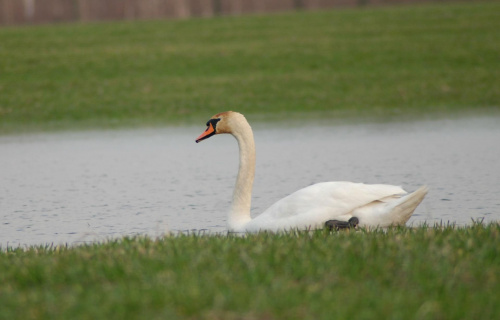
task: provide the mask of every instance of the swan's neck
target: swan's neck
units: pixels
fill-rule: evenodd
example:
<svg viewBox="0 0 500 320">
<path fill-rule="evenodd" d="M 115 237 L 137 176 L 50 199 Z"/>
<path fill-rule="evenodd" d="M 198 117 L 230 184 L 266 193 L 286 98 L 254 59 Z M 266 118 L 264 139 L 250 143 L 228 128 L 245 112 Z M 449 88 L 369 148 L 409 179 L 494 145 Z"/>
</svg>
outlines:
<svg viewBox="0 0 500 320">
<path fill-rule="evenodd" d="M 237 131 L 231 132 L 238 142 L 239 150 L 239 169 L 233 196 L 231 210 L 228 216 L 228 228 L 232 231 L 244 231 L 244 227 L 251 219 L 250 213 L 251 203 L 251 197 L 255 171 L 255 146 L 252 129 L 246 121 L 239 123 Z"/>
</svg>

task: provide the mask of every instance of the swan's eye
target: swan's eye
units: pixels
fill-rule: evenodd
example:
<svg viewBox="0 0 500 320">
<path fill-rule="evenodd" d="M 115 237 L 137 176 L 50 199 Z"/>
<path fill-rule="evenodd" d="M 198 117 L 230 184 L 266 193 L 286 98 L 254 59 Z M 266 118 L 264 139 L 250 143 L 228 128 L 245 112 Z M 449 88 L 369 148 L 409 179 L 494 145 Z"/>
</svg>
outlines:
<svg viewBox="0 0 500 320">
<path fill-rule="evenodd" d="M 207 128 L 208 127 L 210 126 L 211 123 L 213 127 L 215 130 L 215 128 L 217 124 L 221 119 L 219 118 L 215 118 L 217 119 L 210 119 L 206 124 Z M 207 129 L 208 131 L 208 128 Z"/>
</svg>

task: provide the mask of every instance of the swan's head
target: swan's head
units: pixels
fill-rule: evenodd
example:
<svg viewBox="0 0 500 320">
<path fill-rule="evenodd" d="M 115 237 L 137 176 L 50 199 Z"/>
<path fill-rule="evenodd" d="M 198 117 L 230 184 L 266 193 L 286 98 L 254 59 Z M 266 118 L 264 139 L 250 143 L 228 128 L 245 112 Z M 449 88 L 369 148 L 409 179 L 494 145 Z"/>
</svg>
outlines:
<svg viewBox="0 0 500 320">
<path fill-rule="evenodd" d="M 246 122 L 246 120 L 242 114 L 236 112 L 230 111 L 219 113 L 211 117 L 206 124 L 207 128 L 196 140 L 197 143 L 214 135 L 224 133 L 228 133 L 233 134 L 234 128 L 237 128 L 237 123 L 242 121 Z"/>
</svg>

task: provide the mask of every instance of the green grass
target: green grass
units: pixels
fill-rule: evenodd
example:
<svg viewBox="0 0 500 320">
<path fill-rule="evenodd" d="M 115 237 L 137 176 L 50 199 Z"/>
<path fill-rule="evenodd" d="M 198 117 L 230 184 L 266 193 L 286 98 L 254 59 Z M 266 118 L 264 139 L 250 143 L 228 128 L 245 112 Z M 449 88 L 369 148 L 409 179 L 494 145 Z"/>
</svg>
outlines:
<svg viewBox="0 0 500 320">
<path fill-rule="evenodd" d="M 420 114 L 432 111 L 454 113 L 463 110 L 500 109 L 500 2 L 475 3 L 464 4 L 441 4 L 341 10 L 321 12 L 300 12 L 272 15 L 199 19 L 180 21 L 124 22 L 0 28 L 0 132 L 58 127 L 81 128 L 91 126 L 106 127 L 120 125 L 176 124 L 202 120 L 215 113 L 229 109 L 278 118 L 285 113 L 289 115 L 306 113 L 346 117 L 367 115 Z"/>
<path fill-rule="evenodd" d="M 319 231 L 309 233 L 267 234 L 240 236 L 207 236 L 185 235 L 153 239 L 138 237 L 70 248 L 48 246 L 0 250 L 0 319 L 373 319 L 500 319 L 500 224 L 476 225 L 468 227 L 439 227 L 397 228 L 384 231 L 337 232 Z"/>
<path fill-rule="evenodd" d="M 264 16 L 228 17 L 179 21 L 129 22 L 0 28 L 0 133 L 28 130 L 170 124 L 205 120 L 210 114 L 229 109 L 271 118 L 308 114 L 332 117 L 388 116 L 404 114 L 475 112 L 500 109 L 500 2 L 409 6 L 318 12 L 303 12 Z M 46 246 L 0 250 L 0 319 L 380 319 L 500 319 L 500 224 L 476 225 L 470 227 L 404 228 L 367 232 L 264 234 L 244 236 L 181 236 L 152 239 L 138 237 L 75 247 Z"/>
</svg>

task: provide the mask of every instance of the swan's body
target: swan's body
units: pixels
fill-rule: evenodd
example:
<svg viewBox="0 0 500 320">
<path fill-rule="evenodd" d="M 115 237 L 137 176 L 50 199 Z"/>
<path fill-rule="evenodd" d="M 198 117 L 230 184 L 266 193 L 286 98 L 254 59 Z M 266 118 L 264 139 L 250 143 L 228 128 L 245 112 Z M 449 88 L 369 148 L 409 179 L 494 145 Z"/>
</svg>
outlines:
<svg viewBox="0 0 500 320">
<path fill-rule="evenodd" d="M 427 193 L 427 187 L 422 187 L 410 194 L 397 186 L 377 184 L 371 185 L 348 182 L 327 182 L 315 184 L 297 191 L 278 201 L 253 220 L 250 215 L 251 195 L 255 171 L 255 147 L 252 130 L 244 116 L 236 112 L 229 111 L 215 115 L 207 123 L 207 130 L 195 141 L 198 142 L 219 133 L 229 133 L 235 137 L 239 146 L 239 169 L 231 207 L 228 217 L 228 230 L 235 232 L 256 232 L 265 230 L 274 231 L 297 229 L 310 229 L 323 228 L 326 222 L 331 220 L 346 221 L 354 217 L 358 219 L 360 226 L 387 227 L 393 225 L 404 225 Z"/>
</svg>

